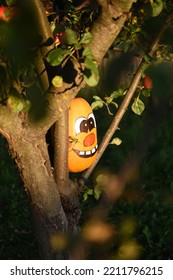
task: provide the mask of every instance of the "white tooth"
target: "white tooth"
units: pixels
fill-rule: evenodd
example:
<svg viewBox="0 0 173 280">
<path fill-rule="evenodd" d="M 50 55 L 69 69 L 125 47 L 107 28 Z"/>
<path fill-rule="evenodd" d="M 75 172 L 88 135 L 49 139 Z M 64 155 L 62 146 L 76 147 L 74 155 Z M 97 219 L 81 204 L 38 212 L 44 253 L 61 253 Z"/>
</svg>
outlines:
<svg viewBox="0 0 173 280">
<path fill-rule="evenodd" d="M 96 148 L 96 151 L 98 147 L 98 143 L 95 148 Z"/>
<path fill-rule="evenodd" d="M 90 155 L 91 153 L 91 151 L 86 151 L 86 155 Z"/>
<path fill-rule="evenodd" d="M 84 155 L 86 153 L 84 151 L 80 151 L 79 154 L 80 155 Z"/>
<path fill-rule="evenodd" d="M 94 153 L 96 149 L 94 147 L 92 150 L 92 155 Z"/>
</svg>

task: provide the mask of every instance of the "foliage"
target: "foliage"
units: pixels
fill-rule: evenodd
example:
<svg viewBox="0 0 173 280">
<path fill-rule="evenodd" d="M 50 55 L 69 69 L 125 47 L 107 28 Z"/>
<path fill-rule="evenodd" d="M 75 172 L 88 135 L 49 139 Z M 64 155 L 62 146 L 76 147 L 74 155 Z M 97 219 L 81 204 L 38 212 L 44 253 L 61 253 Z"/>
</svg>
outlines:
<svg viewBox="0 0 173 280">
<path fill-rule="evenodd" d="M 92 109 L 95 110 L 96 110 L 103 107 L 103 105 L 105 105 L 107 109 L 109 114 L 111 115 L 112 114 L 109 107 L 110 107 L 110 103 L 111 104 L 117 109 L 118 108 L 118 104 L 114 101 L 114 99 L 118 99 L 117 98 L 125 95 L 127 93 L 125 92 L 121 89 L 118 90 L 113 92 L 112 92 L 110 96 L 106 96 L 104 97 L 105 101 L 100 98 L 99 96 L 95 96 L 94 94 L 93 98 L 96 100 L 91 104 Z"/>
<path fill-rule="evenodd" d="M 63 64 L 63 68 L 68 61 L 69 60 L 74 59 L 79 61 L 80 62 L 81 70 L 83 73 L 85 82 L 90 86 L 92 86 L 92 87 L 97 85 L 99 80 L 99 74 L 95 59 L 90 48 L 89 49 L 88 45 L 92 40 L 92 36 L 90 32 L 87 32 L 83 33 L 80 37 L 79 34 L 75 31 L 71 29 L 72 28 L 62 26 L 58 23 L 55 27 L 54 31 L 53 31 L 56 36 L 60 29 L 61 30 L 65 30 L 59 34 L 61 34 L 59 42 L 60 44 L 57 48 L 52 50 L 48 55 L 46 58 L 48 63 L 52 66 L 57 66 L 61 64 Z M 81 56 L 79 50 L 83 50 Z"/>
</svg>

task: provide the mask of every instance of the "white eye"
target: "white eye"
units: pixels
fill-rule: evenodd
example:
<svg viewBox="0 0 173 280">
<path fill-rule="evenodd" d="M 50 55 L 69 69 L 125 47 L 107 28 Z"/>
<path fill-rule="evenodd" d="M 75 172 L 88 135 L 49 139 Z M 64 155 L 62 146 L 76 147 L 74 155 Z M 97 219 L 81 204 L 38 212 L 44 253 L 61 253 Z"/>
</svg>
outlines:
<svg viewBox="0 0 173 280">
<path fill-rule="evenodd" d="M 91 130 L 96 127 L 96 121 L 93 113 L 90 113 L 88 116 L 88 122 L 89 130 Z"/>
<path fill-rule="evenodd" d="M 87 118 L 82 117 L 78 117 L 80 118 L 76 119 L 75 124 L 75 130 L 76 134 L 79 134 L 81 132 L 87 132 L 88 130 L 88 123 L 86 119 Z"/>
</svg>

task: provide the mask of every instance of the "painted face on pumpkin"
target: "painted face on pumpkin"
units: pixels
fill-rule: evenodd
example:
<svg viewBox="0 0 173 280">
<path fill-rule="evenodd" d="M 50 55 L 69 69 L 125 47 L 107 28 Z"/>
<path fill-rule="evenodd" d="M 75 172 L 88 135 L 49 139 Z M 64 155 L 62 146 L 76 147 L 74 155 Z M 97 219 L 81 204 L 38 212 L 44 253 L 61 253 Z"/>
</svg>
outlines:
<svg viewBox="0 0 173 280">
<path fill-rule="evenodd" d="M 95 159 L 96 158 L 98 145 L 97 144 L 97 138 L 96 123 L 94 115 L 90 106 L 87 101 L 82 98 L 76 98 L 71 101 L 69 108 L 69 150 L 68 163 L 70 172 L 80 172 L 86 169 L 91 166 Z"/>
</svg>

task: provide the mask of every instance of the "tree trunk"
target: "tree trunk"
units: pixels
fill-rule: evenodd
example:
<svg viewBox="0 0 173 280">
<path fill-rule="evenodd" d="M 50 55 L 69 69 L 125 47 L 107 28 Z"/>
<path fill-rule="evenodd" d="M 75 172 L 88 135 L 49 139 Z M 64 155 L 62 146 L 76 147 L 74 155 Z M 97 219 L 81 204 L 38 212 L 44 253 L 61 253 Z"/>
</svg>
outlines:
<svg viewBox="0 0 173 280">
<path fill-rule="evenodd" d="M 62 234 L 67 231 L 68 227 L 68 222 L 64 211 L 62 205 L 58 189 L 56 184 L 54 178 L 47 151 L 47 145 L 44 137 L 36 138 L 38 137 L 32 137 L 31 131 L 27 131 L 27 134 L 25 136 L 21 135 L 12 135 L 7 139 L 12 156 L 15 160 L 22 179 L 24 183 L 24 186 L 29 198 L 30 202 L 30 206 L 34 227 L 38 237 L 38 241 L 42 252 L 41 251 L 42 258 L 49 259 L 55 258 L 62 259 L 64 258 L 61 253 L 56 256 L 56 252 L 51 248 L 50 241 L 53 235 L 57 233 Z"/>
</svg>

